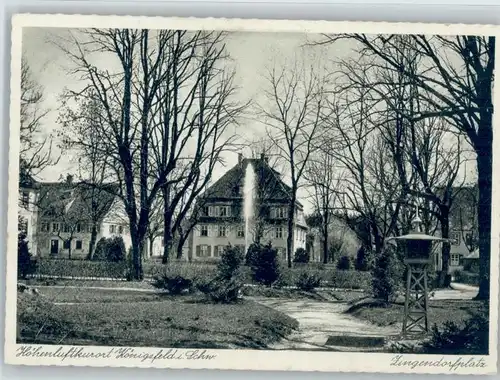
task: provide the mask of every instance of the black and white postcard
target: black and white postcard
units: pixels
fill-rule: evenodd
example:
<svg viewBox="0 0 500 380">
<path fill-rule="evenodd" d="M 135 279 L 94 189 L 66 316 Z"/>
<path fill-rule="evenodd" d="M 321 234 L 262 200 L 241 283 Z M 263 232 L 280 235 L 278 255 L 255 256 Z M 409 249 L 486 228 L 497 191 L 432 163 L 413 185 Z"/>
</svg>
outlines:
<svg viewBox="0 0 500 380">
<path fill-rule="evenodd" d="M 494 89 L 497 26 L 413 24 L 19 14 L 13 17 L 12 41 L 6 329 L 5 357 L 8 364 L 305 371 L 464 374 L 495 373 L 497 368 L 499 220 L 498 139 Z"/>
</svg>

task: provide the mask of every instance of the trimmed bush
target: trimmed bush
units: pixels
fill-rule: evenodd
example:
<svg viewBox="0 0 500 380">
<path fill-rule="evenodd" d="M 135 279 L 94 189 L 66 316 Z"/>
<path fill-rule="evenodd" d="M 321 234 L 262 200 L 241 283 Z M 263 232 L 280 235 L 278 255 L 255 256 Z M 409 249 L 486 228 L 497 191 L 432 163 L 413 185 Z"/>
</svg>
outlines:
<svg viewBox="0 0 500 380">
<path fill-rule="evenodd" d="M 45 259 L 39 258 L 37 261 L 37 269 L 33 276 L 42 275 L 57 278 L 73 278 L 86 277 L 98 279 L 104 277 L 118 279 L 124 279 L 128 270 L 127 263 L 124 262 L 114 263 L 103 261 L 74 260 L 64 259 Z"/>
<path fill-rule="evenodd" d="M 255 256 L 252 258 L 252 262 L 251 266 L 253 274 L 253 278 L 255 282 L 269 286 L 276 282 L 280 276 L 280 266 L 278 257 L 277 250 L 272 247 L 271 243 L 267 244 L 263 246 L 260 246 L 259 250 L 255 252 Z"/>
<path fill-rule="evenodd" d="M 372 291 L 375 298 L 382 300 L 388 303 L 393 301 L 396 295 L 396 293 L 402 285 L 403 272 L 404 272 L 401 264 L 396 256 L 396 252 L 392 246 L 387 246 L 380 254 L 376 260 L 373 272 Z"/>
<path fill-rule="evenodd" d="M 300 290 L 307 291 L 311 291 L 320 286 L 321 280 L 321 278 L 315 274 L 311 274 L 306 272 L 302 272 L 299 276 L 296 285 Z"/>
<path fill-rule="evenodd" d="M 123 239 L 121 236 L 116 236 L 111 238 L 102 238 L 97 242 L 95 250 L 93 257 L 93 261 L 99 261 L 118 262 L 125 261 L 126 257 L 126 251 Z"/>
<path fill-rule="evenodd" d="M 27 276 L 32 274 L 36 272 L 37 268 L 37 262 L 32 258 L 32 254 L 29 252 L 28 243 L 26 240 L 26 235 L 22 232 L 18 234 L 18 260 L 17 264 L 18 270 L 18 278 L 22 279 L 26 279 Z"/>
<path fill-rule="evenodd" d="M 170 277 L 164 276 L 155 278 L 152 284 L 155 287 L 161 289 L 166 289 L 170 294 L 174 295 L 178 295 L 184 292 L 188 291 L 188 292 L 192 291 L 193 287 L 193 281 L 180 276 Z"/>
<path fill-rule="evenodd" d="M 107 245 L 107 240 L 104 236 L 103 238 L 99 239 L 95 247 L 94 253 L 92 257 L 93 262 L 94 261 L 105 261 L 107 256 L 107 249 L 108 243 Z"/>
<path fill-rule="evenodd" d="M 298 248 L 295 253 L 294 256 L 293 262 L 296 263 L 309 263 L 310 259 L 310 257 L 309 252 L 308 252 L 303 248 Z"/>
<path fill-rule="evenodd" d="M 431 339 L 423 343 L 423 351 L 428 354 L 451 355 L 487 355 L 489 350 L 489 323 L 487 313 L 484 312 L 472 317 L 461 326 L 453 322 L 446 322 L 441 329 L 435 325 L 433 326 Z"/>
<path fill-rule="evenodd" d="M 345 255 L 344 255 L 340 257 L 337 263 L 337 269 L 340 270 L 350 270 L 351 268 L 351 259 L 349 256 Z"/>
<path fill-rule="evenodd" d="M 120 262 L 125 261 L 126 257 L 126 251 L 124 242 L 122 236 L 116 236 L 108 240 L 108 251 L 106 257 L 107 261 L 112 262 Z"/>
</svg>

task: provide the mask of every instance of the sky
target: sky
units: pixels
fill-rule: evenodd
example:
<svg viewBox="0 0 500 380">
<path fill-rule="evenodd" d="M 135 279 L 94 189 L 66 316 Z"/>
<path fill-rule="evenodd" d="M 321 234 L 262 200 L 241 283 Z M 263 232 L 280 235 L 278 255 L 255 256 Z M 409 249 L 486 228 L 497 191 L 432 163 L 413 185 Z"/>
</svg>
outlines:
<svg viewBox="0 0 500 380">
<path fill-rule="evenodd" d="M 334 61 L 348 58 L 354 54 L 353 47 L 346 40 L 332 45 L 301 49 L 307 41 L 320 39 L 322 36 L 290 33 L 238 32 L 230 34 L 226 41 L 226 48 L 235 65 L 236 75 L 235 81 L 239 89 L 237 98 L 243 102 L 250 100 L 264 108 L 269 107 L 263 92 L 268 86 L 268 82 L 264 76 L 268 69 L 274 65 L 287 64 L 299 60 L 308 65 L 315 65 L 320 69 L 325 66 L 332 67 Z M 45 97 L 43 108 L 50 110 L 42 122 L 44 131 L 48 133 L 54 132 L 58 127 L 58 117 L 60 104 L 59 96 L 66 89 L 78 89 L 82 85 L 78 78 L 68 73 L 71 63 L 66 55 L 54 42 L 70 33 L 72 29 L 54 28 L 24 28 L 23 33 L 23 53 L 27 60 L 34 77 L 44 89 Z M 69 173 L 77 173 L 77 168 L 70 154 L 66 153 L 56 166 L 48 168 L 38 175 L 42 181 L 55 181 Z M 265 136 L 265 127 L 251 112 L 238 128 L 237 133 L 243 140 L 253 140 Z M 237 163 L 238 157 L 237 152 L 225 155 L 226 166 L 215 169 L 213 176 L 214 181 L 221 176 L 231 167 Z M 106 67 L 107 62 L 105 56 L 96 59 L 96 65 Z M 241 152 L 247 157 L 251 156 L 250 148 Z M 311 205 L 302 199 L 307 213 Z M 303 189 L 299 196 L 303 198 L 307 194 Z"/>
<path fill-rule="evenodd" d="M 235 83 L 239 88 L 237 98 L 243 102 L 250 101 L 266 109 L 266 99 L 262 92 L 269 86 L 264 76 L 268 69 L 275 65 L 287 64 L 298 59 L 309 65 L 316 65 L 347 56 L 352 53 L 348 45 L 322 48 L 305 48 L 305 54 L 300 53 L 305 44 L 312 39 L 319 39 L 321 36 L 292 33 L 235 32 L 230 34 L 226 41 L 227 52 L 233 60 L 236 74 Z M 72 63 L 66 55 L 54 42 L 68 36 L 71 30 L 60 28 L 24 28 L 23 33 L 23 53 L 27 60 L 34 77 L 44 89 L 44 100 L 43 107 L 50 111 L 42 121 L 42 129 L 47 133 L 57 131 L 60 102 L 59 97 L 65 89 L 78 89 L 82 85 L 77 77 L 68 73 Z M 57 165 L 48 168 L 39 174 L 39 179 L 47 181 L 57 181 L 68 173 L 77 172 L 77 166 L 71 155 L 66 152 Z M 249 117 L 245 117 L 236 131 L 244 140 L 258 139 L 265 136 L 265 126 L 250 112 Z M 238 158 L 237 153 L 228 153 L 225 157 L 226 167 L 218 167 L 213 174 L 214 181 L 237 162 Z M 243 151 L 244 156 L 251 156 L 250 148 Z M 98 60 L 97 64 L 105 66 L 106 62 Z"/>
</svg>

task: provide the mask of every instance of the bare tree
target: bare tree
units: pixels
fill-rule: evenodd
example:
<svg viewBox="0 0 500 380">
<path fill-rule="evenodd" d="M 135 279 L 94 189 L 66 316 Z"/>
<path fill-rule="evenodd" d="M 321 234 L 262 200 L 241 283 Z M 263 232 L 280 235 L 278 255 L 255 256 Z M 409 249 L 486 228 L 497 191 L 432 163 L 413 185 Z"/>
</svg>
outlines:
<svg viewBox="0 0 500 380">
<path fill-rule="evenodd" d="M 313 68 L 307 68 L 295 63 L 294 67 L 283 66 L 281 69 L 273 68 L 268 74 L 266 78 L 270 87 L 264 92 L 270 105 L 260 105 L 260 109 L 267 127 L 267 136 L 278 149 L 280 157 L 287 163 L 289 177 L 291 182 L 290 195 L 290 202 L 288 206 L 287 241 L 287 258 L 288 266 L 292 267 L 292 262 L 297 196 L 298 190 L 311 154 L 315 146 L 314 141 L 320 131 L 320 127 L 322 119 L 322 108 L 325 102 L 324 81 Z"/>
<path fill-rule="evenodd" d="M 163 262 L 167 262 L 172 247 L 174 233 L 181 225 L 194 201 L 211 177 L 212 170 L 221 160 L 221 154 L 230 149 L 236 137 L 230 130 L 230 126 L 238 124 L 238 118 L 246 106 L 233 100 L 236 90 L 233 80 L 235 72 L 228 67 L 229 59 L 223 42 L 224 32 L 204 32 L 172 31 L 166 38 L 164 79 L 158 89 L 153 110 L 158 116 L 152 130 L 153 140 L 151 150 L 157 179 L 163 178 L 161 188 L 164 211 L 163 217 L 164 247 Z M 176 213 L 180 218 L 175 219 Z"/>
<path fill-rule="evenodd" d="M 20 111 L 20 162 L 23 172 L 31 176 L 36 175 L 48 166 L 56 164 L 58 160 L 54 158 L 52 150 L 52 139 L 50 135 L 44 134 L 41 128 L 43 119 L 47 114 L 48 110 L 43 108 L 43 87 L 33 78 L 33 74 L 25 57 L 23 55 L 21 63 L 21 88 Z"/>
<path fill-rule="evenodd" d="M 409 36 L 412 40 L 411 44 L 425 59 L 425 68 L 416 73 L 399 64 L 394 58 L 394 52 L 401 48 L 400 41 L 393 35 L 370 36 L 362 34 L 326 36 L 322 43 L 332 43 L 340 39 L 348 38 L 359 43 L 361 56 L 376 58 L 384 62 L 395 71 L 400 72 L 413 81 L 418 88 L 423 89 L 421 101 L 426 102 L 428 106 L 423 108 L 420 114 L 411 115 L 412 119 L 417 120 L 438 116 L 445 117 L 455 127 L 457 131 L 467 137 L 468 141 L 475 150 L 479 189 L 478 218 L 481 222 L 479 229 L 480 273 L 480 289 L 477 299 L 489 299 L 490 248 L 491 226 L 492 163 L 492 118 L 493 112 L 492 95 L 495 61 L 495 38 L 491 36 L 433 36 L 415 35 Z"/>
<path fill-rule="evenodd" d="M 328 263 L 329 257 L 328 251 L 329 231 L 332 221 L 334 220 L 336 211 L 339 205 L 338 200 L 342 185 L 343 175 L 343 169 L 338 165 L 336 160 L 333 155 L 326 152 L 320 148 L 312 156 L 306 169 L 304 177 L 310 187 L 309 190 L 319 221 L 319 227 L 322 239 L 322 243 L 323 263 Z"/>
</svg>

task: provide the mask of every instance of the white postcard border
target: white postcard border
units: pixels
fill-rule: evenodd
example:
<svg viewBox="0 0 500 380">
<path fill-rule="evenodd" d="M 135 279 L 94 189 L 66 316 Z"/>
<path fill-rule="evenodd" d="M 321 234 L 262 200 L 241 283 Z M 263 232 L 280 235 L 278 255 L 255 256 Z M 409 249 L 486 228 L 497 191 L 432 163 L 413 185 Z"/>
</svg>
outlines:
<svg viewBox="0 0 500 380">
<path fill-rule="evenodd" d="M 497 372 L 498 295 L 500 236 L 500 189 L 499 185 L 500 163 L 498 154 L 494 154 L 493 161 L 492 225 L 491 248 L 490 354 L 485 356 L 431 355 L 403 355 L 397 360 L 397 354 L 293 351 L 228 350 L 199 350 L 195 355 L 192 349 L 178 349 L 174 353 L 185 357 L 178 359 L 166 357 L 152 360 L 161 348 L 129 348 L 146 359 L 115 356 L 119 347 L 85 346 L 83 353 L 103 354 L 103 358 L 72 357 L 65 352 L 77 349 L 71 346 L 24 345 L 16 343 L 16 326 L 17 266 L 16 262 L 18 183 L 19 173 L 18 156 L 19 152 L 20 78 L 23 27 L 52 27 L 71 28 L 86 27 L 172 29 L 205 29 L 261 32 L 362 33 L 467 35 L 495 35 L 498 41 L 500 27 L 492 25 L 362 22 L 344 22 L 277 20 L 149 17 L 45 14 L 18 14 L 12 18 L 10 135 L 8 198 L 6 289 L 5 341 L 5 360 L 7 364 L 29 365 L 166 368 L 260 370 L 351 372 L 417 373 L 438 374 L 489 374 Z M 497 133 L 493 133 L 493 152 L 500 152 L 500 139 Z M 196 354 L 215 355 L 212 359 L 194 358 Z M 494 96 L 493 102 L 496 109 L 500 108 L 500 97 Z M 494 125 L 498 125 L 500 121 L 498 111 L 494 116 Z M 46 356 L 28 355 L 28 351 L 37 352 Z M 390 365 L 396 361 L 406 365 Z M 499 62 L 499 48 L 495 58 Z M 162 350 L 165 355 L 169 349 Z"/>
</svg>

